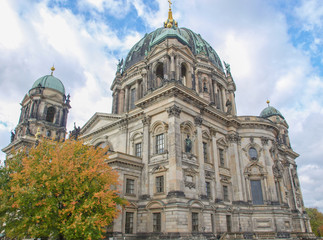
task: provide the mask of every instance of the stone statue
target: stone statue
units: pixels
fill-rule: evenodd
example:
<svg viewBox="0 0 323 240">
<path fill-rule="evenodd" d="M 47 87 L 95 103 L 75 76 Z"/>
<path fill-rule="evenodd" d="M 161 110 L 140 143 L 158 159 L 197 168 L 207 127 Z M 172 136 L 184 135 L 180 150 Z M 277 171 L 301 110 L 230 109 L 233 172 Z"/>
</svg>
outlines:
<svg viewBox="0 0 323 240">
<path fill-rule="evenodd" d="M 30 126 L 29 120 L 27 123 L 26 130 L 26 135 L 31 135 Z"/>
<path fill-rule="evenodd" d="M 185 140 L 185 151 L 186 153 L 190 153 L 192 149 L 192 141 L 189 137 L 189 135 L 187 135 L 187 138 Z"/>
<path fill-rule="evenodd" d="M 121 71 L 121 69 L 123 65 L 123 58 L 120 60 L 119 61 L 117 65 L 117 73 L 120 73 Z"/>
<path fill-rule="evenodd" d="M 12 130 L 11 132 L 11 142 L 13 142 L 15 138 L 15 134 Z"/>
<path fill-rule="evenodd" d="M 77 140 L 79 135 L 80 135 L 80 129 L 81 131 L 80 127 L 76 127 L 76 123 L 74 121 L 74 128 L 71 132 L 70 130 L 70 134 L 69 139 L 72 139 Z"/>
<path fill-rule="evenodd" d="M 231 65 L 225 62 L 224 63 L 226 69 L 226 73 L 229 74 L 231 74 L 230 66 Z"/>
<path fill-rule="evenodd" d="M 225 113 L 229 114 L 232 114 L 232 103 L 228 98 L 226 102 L 227 112 Z"/>
</svg>

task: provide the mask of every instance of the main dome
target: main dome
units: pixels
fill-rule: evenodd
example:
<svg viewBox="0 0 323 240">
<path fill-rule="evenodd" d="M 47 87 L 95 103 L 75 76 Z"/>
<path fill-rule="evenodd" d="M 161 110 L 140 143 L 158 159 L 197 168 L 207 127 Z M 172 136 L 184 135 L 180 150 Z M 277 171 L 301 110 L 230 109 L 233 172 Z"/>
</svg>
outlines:
<svg viewBox="0 0 323 240">
<path fill-rule="evenodd" d="M 261 114 L 260 112 L 260 117 L 265 118 L 267 118 L 273 116 L 279 116 L 283 119 L 284 119 L 283 115 L 275 108 L 271 106 L 269 106 L 262 110 Z"/>
<path fill-rule="evenodd" d="M 127 70 L 127 69 L 145 58 L 155 45 L 156 45 L 168 38 L 175 38 L 183 44 L 189 47 L 194 55 L 202 54 L 208 57 L 211 62 L 219 69 L 224 72 L 221 61 L 219 57 L 215 51 L 210 45 L 210 44 L 203 39 L 200 34 L 195 34 L 192 30 L 185 28 L 171 27 L 173 28 L 159 28 L 154 31 L 150 33 L 145 35 L 139 42 L 134 45 L 128 54 L 125 60 L 123 67 L 123 71 Z"/>
<path fill-rule="evenodd" d="M 53 89 L 65 95 L 65 88 L 61 81 L 57 78 L 52 75 L 46 75 L 36 80 L 32 86 L 32 89 L 36 88 L 40 86 L 40 87 L 49 88 Z"/>
</svg>

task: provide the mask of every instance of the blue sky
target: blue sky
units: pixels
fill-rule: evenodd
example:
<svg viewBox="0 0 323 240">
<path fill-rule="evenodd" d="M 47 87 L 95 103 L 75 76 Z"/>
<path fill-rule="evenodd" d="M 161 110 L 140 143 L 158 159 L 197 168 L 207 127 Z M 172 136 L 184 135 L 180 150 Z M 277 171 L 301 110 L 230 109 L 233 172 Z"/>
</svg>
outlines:
<svg viewBox="0 0 323 240">
<path fill-rule="evenodd" d="M 299 174 L 306 207 L 319 207 L 323 212 L 323 190 L 321 186 L 323 179 L 323 168 L 321 162 L 323 158 L 323 32 L 323 7 L 322 0 L 251 0 L 240 1 L 234 0 L 195 0 L 185 1 L 173 0 L 173 14 L 180 27 L 187 27 L 200 34 L 217 52 L 221 59 L 231 64 L 231 71 L 237 86 L 236 101 L 239 115 L 258 115 L 265 106 L 267 98 L 284 115 L 290 127 L 290 136 L 293 149 L 301 155 L 297 160 Z M 168 5 L 167 0 L 50 0 L 1 0 L 0 5 L 0 141 L 0 148 L 6 147 L 10 140 L 10 132 L 17 124 L 20 112 L 19 104 L 36 79 L 50 73 L 50 68 L 54 63 L 57 71 L 53 74 L 64 82 L 67 93 L 71 93 L 71 102 L 72 108 L 69 115 L 68 129 L 72 130 L 74 121 L 81 126 L 96 112 L 110 112 L 112 103 L 110 87 L 115 75 L 118 59 L 125 58 L 131 47 L 146 34 L 161 26 L 167 17 Z M 0 159 L 4 159 L 4 155 L 0 154 Z"/>
</svg>

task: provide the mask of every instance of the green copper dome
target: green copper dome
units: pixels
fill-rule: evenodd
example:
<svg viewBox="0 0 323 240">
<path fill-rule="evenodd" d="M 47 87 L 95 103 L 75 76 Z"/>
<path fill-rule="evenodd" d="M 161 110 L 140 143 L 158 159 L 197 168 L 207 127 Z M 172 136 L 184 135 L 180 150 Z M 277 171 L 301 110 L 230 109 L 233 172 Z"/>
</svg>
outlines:
<svg viewBox="0 0 323 240">
<path fill-rule="evenodd" d="M 263 111 L 262 109 L 262 112 L 260 113 L 260 117 L 267 118 L 273 116 L 279 116 L 284 119 L 283 115 L 275 108 L 271 106 L 266 107 Z"/>
<path fill-rule="evenodd" d="M 52 75 L 46 75 L 42 77 L 35 81 L 32 87 L 32 89 L 36 88 L 40 86 L 41 87 L 53 89 L 65 95 L 65 90 L 64 86 L 60 80 Z"/>
<path fill-rule="evenodd" d="M 195 33 L 189 29 L 185 28 L 179 28 L 174 26 L 170 28 L 159 28 L 154 31 L 150 33 L 145 35 L 139 42 L 134 45 L 128 54 L 125 60 L 123 67 L 123 71 L 127 70 L 131 66 L 144 59 L 152 49 L 153 47 L 168 38 L 174 38 L 183 44 L 189 47 L 194 55 L 202 54 L 208 57 L 211 62 L 224 73 L 221 61 L 219 57 L 213 48 L 202 38 L 200 34 Z"/>
</svg>

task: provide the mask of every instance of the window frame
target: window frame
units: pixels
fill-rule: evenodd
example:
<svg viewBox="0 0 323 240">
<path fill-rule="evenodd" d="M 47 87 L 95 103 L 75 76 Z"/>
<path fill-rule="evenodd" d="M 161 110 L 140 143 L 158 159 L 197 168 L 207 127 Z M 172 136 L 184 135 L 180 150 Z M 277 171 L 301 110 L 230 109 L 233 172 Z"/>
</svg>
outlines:
<svg viewBox="0 0 323 240">
<path fill-rule="evenodd" d="M 163 175 L 159 175 L 155 177 L 155 193 L 157 194 L 161 194 L 165 192 L 165 176 Z"/>
<path fill-rule="evenodd" d="M 125 215 L 125 229 L 124 227 L 125 234 L 133 234 L 134 232 L 134 212 L 126 212 Z"/>
<path fill-rule="evenodd" d="M 199 213 L 197 212 L 192 212 L 191 215 L 191 222 L 192 232 L 199 232 Z"/>
<path fill-rule="evenodd" d="M 135 152 L 135 156 L 138 157 L 142 157 L 142 142 L 139 142 L 134 144 L 135 150 L 134 148 Z M 139 148 L 137 147 L 140 146 Z"/>
<path fill-rule="evenodd" d="M 158 154 L 163 154 L 165 151 L 165 133 L 160 133 L 155 136 L 155 153 Z M 162 139 L 159 139 L 160 138 Z"/>
<path fill-rule="evenodd" d="M 152 220 L 153 228 L 153 232 L 161 232 L 162 227 L 162 223 L 161 219 L 162 217 L 161 212 L 154 212 L 152 213 L 153 217 L 153 222 Z M 156 220 L 155 216 L 159 216 L 158 217 Z"/>
</svg>

